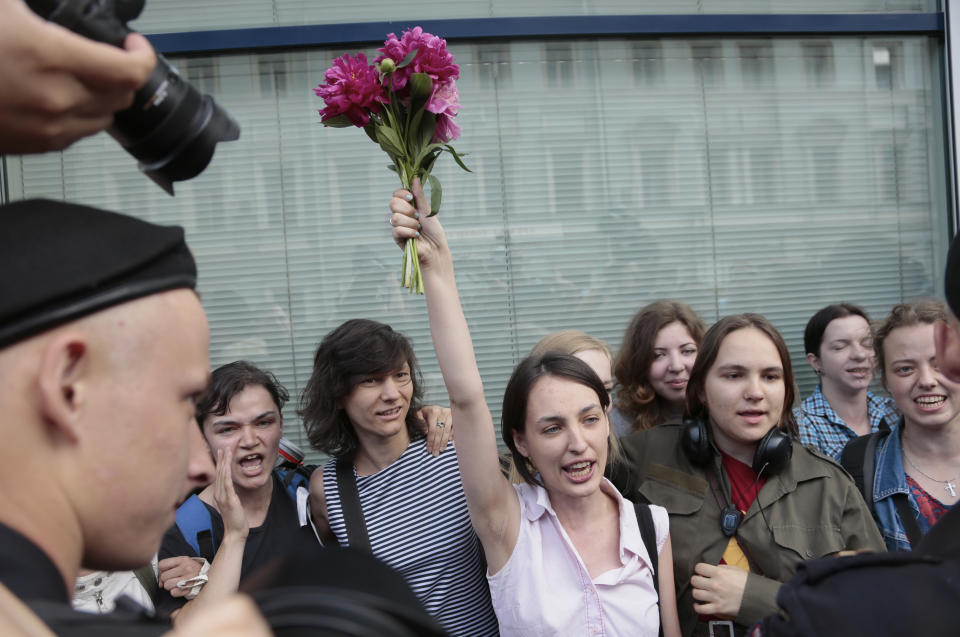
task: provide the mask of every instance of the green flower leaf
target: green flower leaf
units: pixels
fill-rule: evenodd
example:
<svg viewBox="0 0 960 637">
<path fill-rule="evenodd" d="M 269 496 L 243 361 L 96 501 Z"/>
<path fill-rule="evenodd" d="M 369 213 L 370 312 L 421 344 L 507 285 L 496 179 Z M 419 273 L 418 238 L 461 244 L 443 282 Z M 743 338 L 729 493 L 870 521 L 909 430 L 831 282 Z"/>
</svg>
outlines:
<svg viewBox="0 0 960 637">
<path fill-rule="evenodd" d="M 364 131 L 371 140 L 375 143 L 379 143 L 376 136 L 376 128 L 377 128 L 375 124 L 371 123 L 364 127 Z"/>
<path fill-rule="evenodd" d="M 342 114 L 321 122 L 324 126 L 336 128 L 347 128 L 355 125 L 344 115 Z"/>
<path fill-rule="evenodd" d="M 395 130 L 387 126 L 383 126 L 376 129 L 377 141 L 385 152 L 394 156 L 401 157 L 405 155 L 404 151 L 403 144 Z"/>
<path fill-rule="evenodd" d="M 408 53 L 400 63 L 395 66 L 399 69 L 403 68 L 410 64 L 416 56 L 418 52 L 418 49 L 414 49 Z"/>
<path fill-rule="evenodd" d="M 461 168 L 467 172 L 472 172 L 464 163 L 461 158 L 467 155 L 464 153 L 459 155 L 451 145 L 447 144 L 445 148 L 453 157 L 456 162 Z"/>
<path fill-rule="evenodd" d="M 427 145 L 423 148 L 415 159 L 414 164 L 414 168 L 416 169 L 421 166 L 424 161 L 427 157 L 429 155 L 438 149 L 442 148 L 443 144 L 435 143 Z M 422 172 L 429 172 L 429 170 L 425 170 Z"/>
<path fill-rule="evenodd" d="M 425 147 L 431 143 L 436 127 L 437 116 L 424 110 L 423 122 L 419 130 L 420 140 L 421 147 Z"/>
<path fill-rule="evenodd" d="M 436 215 L 439 211 L 442 200 L 442 188 L 439 179 L 428 173 L 426 177 L 430 186 L 430 201 L 431 211 L 430 216 Z"/>
<path fill-rule="evenodd" d="M 424 108 L 433 91 L 433 80 L 427 73 L 412 73 L 408 81 L 408 86 L 410 90 L 411 102 L 410 108 L 414 113 Z"/>
</svg>

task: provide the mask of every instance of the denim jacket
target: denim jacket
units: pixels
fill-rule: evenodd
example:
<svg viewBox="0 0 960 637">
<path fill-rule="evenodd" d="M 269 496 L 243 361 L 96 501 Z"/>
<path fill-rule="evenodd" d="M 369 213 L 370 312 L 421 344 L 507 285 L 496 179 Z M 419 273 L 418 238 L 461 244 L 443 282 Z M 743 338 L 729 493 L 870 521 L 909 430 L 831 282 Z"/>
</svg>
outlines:
<svg viewBox="0 0 960 637">
<path fill-rule="evenodd" d="M 874 515 L 888 550 L 893 551 L 910 551 L 911 546 L 895 506 L 893 495 L 900 493 L 906 494 L 912 512 L 924 535 L 930 529 L 930 525 L 921 514 L 908 486 L 903 461 L 901 439 L 903 418 L 878 445 L 875 454 L 875 468 L 873 493 Z"/>
</svg>

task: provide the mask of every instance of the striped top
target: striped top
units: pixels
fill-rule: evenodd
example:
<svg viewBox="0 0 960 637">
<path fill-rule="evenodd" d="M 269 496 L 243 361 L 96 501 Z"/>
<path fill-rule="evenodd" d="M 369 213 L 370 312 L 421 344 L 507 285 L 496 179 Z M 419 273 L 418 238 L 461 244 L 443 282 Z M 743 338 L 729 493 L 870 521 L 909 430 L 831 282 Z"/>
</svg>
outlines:
<svg viewBox="0 0 960 637">
<path fill-rule="evenodd" d="M 499 632 L 485 576 L 485 565 L 479 543 L 470 522 L 453 443 L 436 459 L 427 452 L 424 438 L 413 441 L 398 459 L 389 466 L 373 475 L 356 477 L 361 506 L 373 554 L 396 570 L 404 577 L 426 609 L 452 636 L 498 636 Z M 323 482 L 330 527 L 341 546 L 349 545 L 336 480 L 336 460 L 331 460 L 323 467 Z"/>
</svg>

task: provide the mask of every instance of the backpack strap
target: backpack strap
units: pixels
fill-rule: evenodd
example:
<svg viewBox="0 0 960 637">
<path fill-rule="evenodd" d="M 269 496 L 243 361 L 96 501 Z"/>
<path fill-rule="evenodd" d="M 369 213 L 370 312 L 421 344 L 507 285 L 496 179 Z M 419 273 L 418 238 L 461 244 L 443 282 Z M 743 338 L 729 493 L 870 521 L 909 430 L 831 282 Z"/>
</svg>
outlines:
<svg viewBox="0 0 960 637">
<path fill-rule="evenodd" d="M 656 538 L 656 530 L 649 504 L 633 502 L 634 507 L 642 540 L 649 556 L 652 567 L 652 575 L 654 589 L 657 595 L 659 605 L 659 585 L 658 578 L 659 572 L 657 547 Z M 662 614 L 661 616 L 659 635 L 663 637 Z"/>
<path fill-rule="evenodd" d="M 184 538 L 198 556 L 204 557 L 207 561 L 212 563 L 216 549 L 213 536 L 211 516 L 205 505 L 197 495 L 191 495 L 178 509 L 176 515 L 176 524 Z"/>
<path fill-rule="evenodd" d="M 841 465 L 850 473 L 861 492 L 872 514 L 876 515 L 873 494 L 873 486 L 875 474 L 875 452 L 880 441 L 891 433 L 891 429 L 887 428 L 853 440 L 846 445 L 841 456 Z M 908 494 L 898 493 L 891 496 L 896 510 L 911 547 L 917 546 L 922 536 L 922 532 L 909 504 Z"/>
<path fill-rule="evenodd" d="M 281 467 L 274 470 L 274 472 L 288 494 L 296 503 L 297 499 L 297 492 L 300 487 L 309 489 L 309 480 L 313 472 L 318 467 L 315 465 L 299 465 L 295 467 Z"/>
<path fill-rule="evenodd" d="M 853 439 L 843 449 L 840 460 L 841 465 L 852 477 L 872 515 L 876 517 L 875 505 L 873 497 L 873 488 L 875 473 L 875 453 L 880 440 L 889 435 L 890 429 L 882 430 Z"/>
<path fill-rule="evenodd" d="M 904 493 L 896 493 L 891 496 L 909 542 L 911 547 L 914 548 L 918 546 L 922 536 L 922 532 L 918 522 L 909 503 L 908 495 Z"/>
<path fill-rule="evenodd" d="M 147 593 L 156 608 L 159 592 L 159 586 L 157 576 L 152 563 L 134 570 L 134 574 L 141 585 Z"/>
<path fill-rule="evenodd" d="M 336 474 L 338 491 L 349 543 L 350 546 L 372 554 L 371 546 L 362 512 L 352 461 L 339 457 L 336 461 Z"/>
</svg>

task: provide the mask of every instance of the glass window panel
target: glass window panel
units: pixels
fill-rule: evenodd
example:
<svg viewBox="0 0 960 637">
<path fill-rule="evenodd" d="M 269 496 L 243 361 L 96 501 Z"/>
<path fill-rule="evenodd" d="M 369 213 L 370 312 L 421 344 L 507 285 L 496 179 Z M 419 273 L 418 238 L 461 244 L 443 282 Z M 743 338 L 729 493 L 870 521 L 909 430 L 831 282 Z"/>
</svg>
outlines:
<svg viewBox="0 0 960 637">
<path fill-rule="evenodd" d="M 461 67 L 461 151 L 468 151 L 469 175 L 444 158 L 434 172 L 444 182 L 443 220 L 457 257 L 459 282 L 490 404 L 496 416 L 510 370 L 540 337 L 559 328 L 581 328 L 617 347 L 628 320 L 641 305 L 662 297 L 687 300 L 709 322 L 732 312 L 755 311 L 768 315 L 788 339 L 804 395 L 815 384 L 802 351 L 802 329 L 812 312 L 833 301 L 851 301 L 879 317 L 898 301 L 939 292 L 947 220 L 936 43 L 923 37 L 843 38 L 597 40 L 503 42 L 452 46 Z M 242 124 L 241 140 L 219 145 L 214 160 L 200 178 L 177 184 L 177 196 L 171 199 L 138 172 L 132 160 L 105 134 L 83 140 L 64 152 L 13 159 L 10 186 L 17 196 L 66 198 L 134 213 L 152 221 L 183 224 L 199 261 L 200 289 L 212 326 L 211 356 L 214 366 L 242 357 L 273 370 L 296 397 L 310 374 L 314 349 L 323 335 L 348 318 L 367 317 L 387 322 L 412 337 L 432 401 L 446 401 L 427 329 L 423 298 L 408 296 L 397 284 L 401 253 L 389 240 L 385 202 L 396 184 L 385 157 L 358 129 L 323 129 L 316 114 L 321 104 L 312 91 L 337 51 L 323 49 L 175 59 L 190 80 L 216 90 L 217 98 Z M 878 50 L 890 51 L 891 82 L 877 82 Z M 287 408 L 287 434 L 306 447 L 293 405 Z"/>
<path fill-rule="evenodd" d="M 530 1 L 504 0 L 411 0 L 401 3 L 388 3 L 372 0 L 358 0 L 348 3 L 318 2 L 314 0 L 233 0 L 229 3 L 199 3 L 194 0 L 149 0 L 141 16 L 132 24 L 136 29 L 148 33 L 160 33 L 274 26 L 393 21 L 403 25 L 412 25 L 425 20 L 500 17 L 572 16 L 586 15 L 711 14 L 769 14 L 935 12 L 939 10 L 938 0 L 672 0 L 668 3 L 661 0 L 545 0 Z"/>
</svg>

